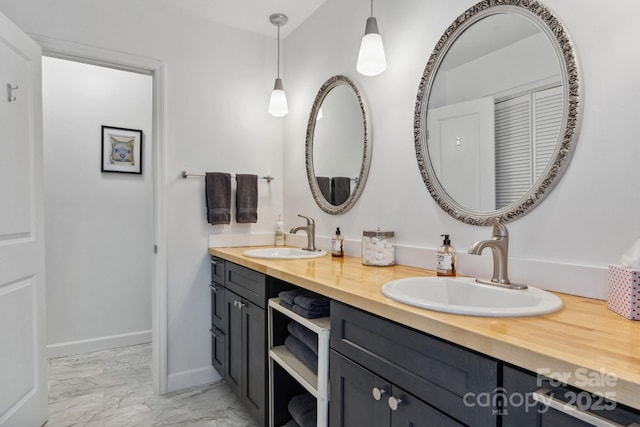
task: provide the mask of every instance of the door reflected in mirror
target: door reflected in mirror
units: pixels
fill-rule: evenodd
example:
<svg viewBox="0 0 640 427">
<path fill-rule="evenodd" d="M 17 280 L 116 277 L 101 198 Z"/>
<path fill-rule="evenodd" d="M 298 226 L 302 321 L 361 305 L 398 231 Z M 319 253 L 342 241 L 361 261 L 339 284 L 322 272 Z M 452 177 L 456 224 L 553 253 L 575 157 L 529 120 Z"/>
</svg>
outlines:
<svg viewBox="0 0 640 427">
<path fill-rule="evenodd" d="M 367 177 L 370 158 L 371 143 L 366 111 L 363 99 L 353 81 L 344 76 L 333 76 L 323 84 L 316 97 L 310 116 L 307 131 L 306 157 L 307 163 L 307 173 L 310 187 L 315 200 L 324 211 L 333 214 L 343 213 L 350 209 L 358 198 Z"/>
</svg>

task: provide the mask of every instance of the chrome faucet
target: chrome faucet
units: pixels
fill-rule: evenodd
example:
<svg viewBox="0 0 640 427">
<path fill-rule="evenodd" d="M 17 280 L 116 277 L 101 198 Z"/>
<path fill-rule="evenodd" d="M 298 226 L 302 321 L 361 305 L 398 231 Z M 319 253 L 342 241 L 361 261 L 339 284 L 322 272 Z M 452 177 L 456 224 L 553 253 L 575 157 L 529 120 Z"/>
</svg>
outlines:
<svg viewBox="0 0 640 427">
<path fill-rule="evenodd" d="M 508 258 L 508 250 L 509 236 L 506 226 L 496 221 L 493 226 L 492 238 L 489 240 L 482 240 L 474 243 L 468 250 L 468 254 L 480 255 L 483 250 L 488 247 L 492 250 L 493 258 L 493 276 L 491 280 L 476 279 L 477 282 L 487 284 L 497 285 L 513 289 L 526 289 L 528 286 L 521 284 L 515 284 L 511 283 L 508 277 L 508 268 L 507 264 Z"/>
<path fill-rule="evenodd" d="M 290 233 L 294 234 L 298 231 L 302 230 L 307 233 L 308 242 L 307 247 L 303 250 L 312 251 L 318 251 L 315 246 L 315 222 L 313 218 L 305 216 L 298 214 L 299 217 L 306 219 L 308 225 L 304 226 L 293 227 L 290 231 Z"/>
</svg>

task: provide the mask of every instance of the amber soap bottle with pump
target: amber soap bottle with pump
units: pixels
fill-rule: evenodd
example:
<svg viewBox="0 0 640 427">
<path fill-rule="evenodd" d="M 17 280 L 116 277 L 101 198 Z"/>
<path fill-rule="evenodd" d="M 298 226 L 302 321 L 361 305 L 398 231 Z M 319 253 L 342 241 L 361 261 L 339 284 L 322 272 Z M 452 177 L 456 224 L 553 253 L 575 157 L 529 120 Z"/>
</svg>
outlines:
<svg viewBox="0 0 640 427">
<path fill-rule="evenodd" d="M 335 234 L 331 241 L 331 255 L 334 257 L 343 257 L 344 253 L 343 249 L 344 239 L 340 231 L 339 226 L 336 230 Z"/>
<path fill-rule="evenodd" d="M 456 258 L 455 248 L 451 244 L 448 234 L 443 234 L 443 244 L 438 248 L 437 255 L 437 266 L 436 270 L 437 276 L 456 276 L 455 268 L 455 264 Z"/>
</svg>

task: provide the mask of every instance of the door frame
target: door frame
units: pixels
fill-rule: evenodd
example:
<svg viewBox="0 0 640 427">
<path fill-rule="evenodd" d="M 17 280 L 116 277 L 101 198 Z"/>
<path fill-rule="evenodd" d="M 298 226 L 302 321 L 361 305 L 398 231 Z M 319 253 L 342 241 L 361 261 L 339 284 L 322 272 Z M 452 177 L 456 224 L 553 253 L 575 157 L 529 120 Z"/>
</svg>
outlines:
<svg viewBox="0 0 640 427">
<path fill-rule="evenodd" d="M 167 291 L 168 286 L 167 269 L 167 241 L 165 199 L 165 160 L 166 146 L 164 125 L 165 121 L 165 65 L 159 60 L 47 37 L 28 33 L 29 36 L 41 46 L 43 55 L 73 61 L 151 75 L 153 80 L 153 136 L 154 148 L 152 153 L 153 179 L 154 254 L 152 272 L 152 374 L 154 391 L 159 394 L 167 393 L 168 368 L 167 364 L 168 322 Z"/>
</svg>

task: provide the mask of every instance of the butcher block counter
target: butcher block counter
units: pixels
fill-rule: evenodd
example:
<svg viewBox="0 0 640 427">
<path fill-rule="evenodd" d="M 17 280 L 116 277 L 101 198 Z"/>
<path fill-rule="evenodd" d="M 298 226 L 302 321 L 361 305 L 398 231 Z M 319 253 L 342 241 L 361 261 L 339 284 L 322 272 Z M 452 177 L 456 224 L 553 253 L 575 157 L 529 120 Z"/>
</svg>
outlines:
<svg viewBox="0 0 640 427">
<path fill-rule="evenodd" d="M 303 260 L 280 260 L 248 258 L 242 253 L 254 247 L 233 247 L 229 248 L 209 248 L 209 254 L 318 293 L 352 306 L 536 373 L 561 376 L 564 382 L 597 394 L 603 394 L 620 403 L 640 410 L 640 323 L 628 320 L 607 309 L 606 302 L 582 297 L 558 294 L 565 306 L 558 312 L 536 317 L 493 318 L 448 314 L 414 307 L 396 302 L 382 295 L 381 288 L 384 283 L 397 279 L 416 276 L 435 276 L 434 271 L 399 265 L 385 267 L 363 266 L 360 258 L 346 256 L 342 258 L 328 256 Z"/>
</svg>

